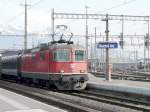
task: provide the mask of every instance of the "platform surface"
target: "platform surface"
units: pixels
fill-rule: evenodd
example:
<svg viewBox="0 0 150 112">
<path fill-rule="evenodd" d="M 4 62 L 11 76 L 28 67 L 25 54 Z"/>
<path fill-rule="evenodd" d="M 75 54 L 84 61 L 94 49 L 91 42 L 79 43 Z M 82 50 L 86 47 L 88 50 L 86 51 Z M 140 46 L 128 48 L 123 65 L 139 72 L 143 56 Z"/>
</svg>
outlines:
<svg viewBox="0 0 150 112">
<path fill-rule="evenodd" d="M 92 83 L 99 83 L 108 85 L 112 84 L 111 85 L 129 86 L 136 87 L 149 88 L 150 90 L 150 82 L 137 81 L 125 80 L 111 79 L 111 81 L 108 81 L 104 78 L 97 77 L 93 76 L 95 75 L 89 74 L 89 81 L 87 82 Z"/>
<path fill-rule="evenodd" d="M 40 102 L 27 97 L 17 94 L 13 92 L 11 92 L 7 90 L 0 88 L 0 112 L 67 112 L 56 107 L 42 103 Z"/>
<path fill-rule="evenodd" d="M 150 98 L 150 82 L 135 81 L 123 80 L 116 80 L 118 79 L 114 80 L 113 79 L 110 81 L 108 81 L 104 78 L 96 77 L 93 75 L 89 74 L 89 82 L 88 80 L 87 86 L 88 88 L 97 89 L 102 89 L 114 91 L 123 92 L 129 93 L 142 95 L 147 96 L 149 96 Z"/>
</svg>

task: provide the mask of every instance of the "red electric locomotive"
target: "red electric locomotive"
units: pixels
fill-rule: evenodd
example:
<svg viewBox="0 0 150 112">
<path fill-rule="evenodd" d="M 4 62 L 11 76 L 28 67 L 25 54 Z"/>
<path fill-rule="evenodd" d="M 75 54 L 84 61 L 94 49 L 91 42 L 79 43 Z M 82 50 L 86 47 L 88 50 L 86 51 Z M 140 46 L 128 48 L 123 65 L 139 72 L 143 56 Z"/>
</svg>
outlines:
<svg viewBox="0 0 150 112">
<path fill-rule="evenodd" d="M 27 81 L 29 82 L 41 84 L 49 86 L 53 85 L 58 88 L 56 89 L 63 90 L 80 90 L 85 88 L 86 87 L 86 83 L 88 79 L 87 70 L 87 62 L 85 58 L 86 52 L 84 48 L 78 45 L 74 45 L 69 38 L 69 41 L 65 41 L 65 40 L 61 38 L 60 40 L 51 42 L 50 44 L 42 44 L 38 47 L 24 51 L 21 53 L 15 54 L 15 56 L 2 56 L 2 65 L 1 69 L 3 76 L 2 74 L 3 77 L 8 75 L 17 78 L 17 80 Z"/>
<path fill-rule="evenodd" d="M 31 50 L 26 52 L 22 55 L 21 65 L 21 76 L 27 78 L 31 79 L 33 81 L 40 83 L 54 84 L 58 89 L 62 90 L 66 89 L 69 90 L 84 89 L 86 86 L 86 81 L 88 80 L 87 73 L 87 63 L 85 59 L 85 50 L 83 47 L 74 45 L 73 44 L 63 43 L 62 44 L 59 40 L 59 43 L 52 44 L 48 46 L 44 45 L 43 45 L 40 47 L 32 49 Z"/>
</svg>

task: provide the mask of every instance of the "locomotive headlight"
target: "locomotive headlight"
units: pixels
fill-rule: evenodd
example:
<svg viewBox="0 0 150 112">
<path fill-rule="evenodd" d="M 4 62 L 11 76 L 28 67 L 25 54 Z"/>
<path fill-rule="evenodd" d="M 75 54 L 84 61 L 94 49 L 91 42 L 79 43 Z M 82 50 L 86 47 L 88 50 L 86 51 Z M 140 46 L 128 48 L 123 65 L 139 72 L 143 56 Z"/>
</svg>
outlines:
<svg viewBox="0 0 150 112">
<path fill-rule="evenodd" d="M 84 70 L 80 70 L 80 73 L 84 73 L 86 71 Z"/>
<path fill-rule="evenodd" d="M 64 73 L 64 70 L 60 70 L 60 73 Z"/>
</svg>

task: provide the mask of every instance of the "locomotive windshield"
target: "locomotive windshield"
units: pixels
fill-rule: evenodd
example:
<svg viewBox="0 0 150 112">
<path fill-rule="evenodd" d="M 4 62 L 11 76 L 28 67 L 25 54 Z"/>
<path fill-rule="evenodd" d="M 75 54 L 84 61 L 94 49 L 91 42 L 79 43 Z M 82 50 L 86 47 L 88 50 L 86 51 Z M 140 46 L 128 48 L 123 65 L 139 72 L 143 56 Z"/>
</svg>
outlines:
<svg viewBox="0 0 150 112">
<path fill-rule="evenodd" d="M 65 49 L 66 50 L 58 50 L 54 51 L 54 61 L 70 61 L 70 51 Z"/>
<path fill-rule="evenodd" d="M 75 50 L 75 61 L 83 61 L 85 58 L 84 51 L 82 50 Z"/>
</svg>

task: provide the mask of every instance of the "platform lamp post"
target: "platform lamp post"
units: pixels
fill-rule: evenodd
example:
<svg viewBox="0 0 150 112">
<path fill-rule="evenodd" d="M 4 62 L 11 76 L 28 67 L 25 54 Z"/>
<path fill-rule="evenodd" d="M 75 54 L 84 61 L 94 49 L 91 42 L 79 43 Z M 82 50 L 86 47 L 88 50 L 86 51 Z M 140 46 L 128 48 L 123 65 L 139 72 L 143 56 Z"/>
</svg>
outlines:
<svg viewBox="0 0 150 112">
<path fill-rule="evenodd" d="M 105 68 L 105 74 L 106 80 L 110 81 L 111 79 L 111 74 L 109 72 L 110 67 L 109 64 L 109 48 L 106 48 L 106 55 Z M 106 18 L 101 20 L 106 22 L 106 28 L 105 32 L 106 36 L 106 42 L 110 41 L 109 40 L 109 21 L 108 14 L 106 14 Z"/>
<path fill-rule="evenodd" d="M 148 18 L 148 22 L 147 20 L 148 24 L 148 35 L 147 33 L 148 39 L 148 63 L 149 61 L 149 48 L 150 44 L 149 40 L 150 42 L 149 38 L 150 40 L 149 35 L 149 15 Z M 149 62 L 148 64 L 148 73 L 149 71 Z"/>
<path fill-rule="evenodd" d="M 32 6 L 28 4 L 27 1 L 28 0 L 24 0 L 24 4 L 21 4 L 21 6 L 24 6 L 24 50 L 28 49 L 27 48 L 27 33 L 28 35 L 27 27 L 28 23 L 27 25 L 28 13 L 28 6 Z"/>
<path fill-rule="evenodd" d="M 86 18 L 85 17 L 86 21 L 85 26 L 86 24 L 85 28 L 86 27 L 85 35 L 86 43 L 85 42 L 86 50 L 87 53 L 86 54 L 86 59 L 88 62 L 88 8 L 90 7 L 86 6 L 85 5 L 86 12 L 85 10 Z"/>
<path fill-rule="evenodd" d="M 24 28 L 24 50 L 28 49 L 27 48 L 27 8 L 28 4 L 27 6 L 27 1 L 25 0 L 25 5 L 24 3 L 25 9 L 25 21 L 24 25 L 25 23 Z"/>
<path fill-rule="evenodd" d="M 96 44 L 97 31 L 96 26 L 94 29 L 95 33 L 95 37 L 94 35 L 95 39 L 94 48 L 94 59 L 95 59 L 94 63 L 95 67 L 94 72 L 96 72 L 97 67 L 96 69 L 97 58 L 96 47 L 97 49 Z"/>
<path fill-rule="evenodd" d="M 55 28 L 54 23 L 54 8 L 52 8 L 51 11 L 51 31 L 52 37 L 52 41 L 54 41 L 54 26 Z"/>
</svg>

